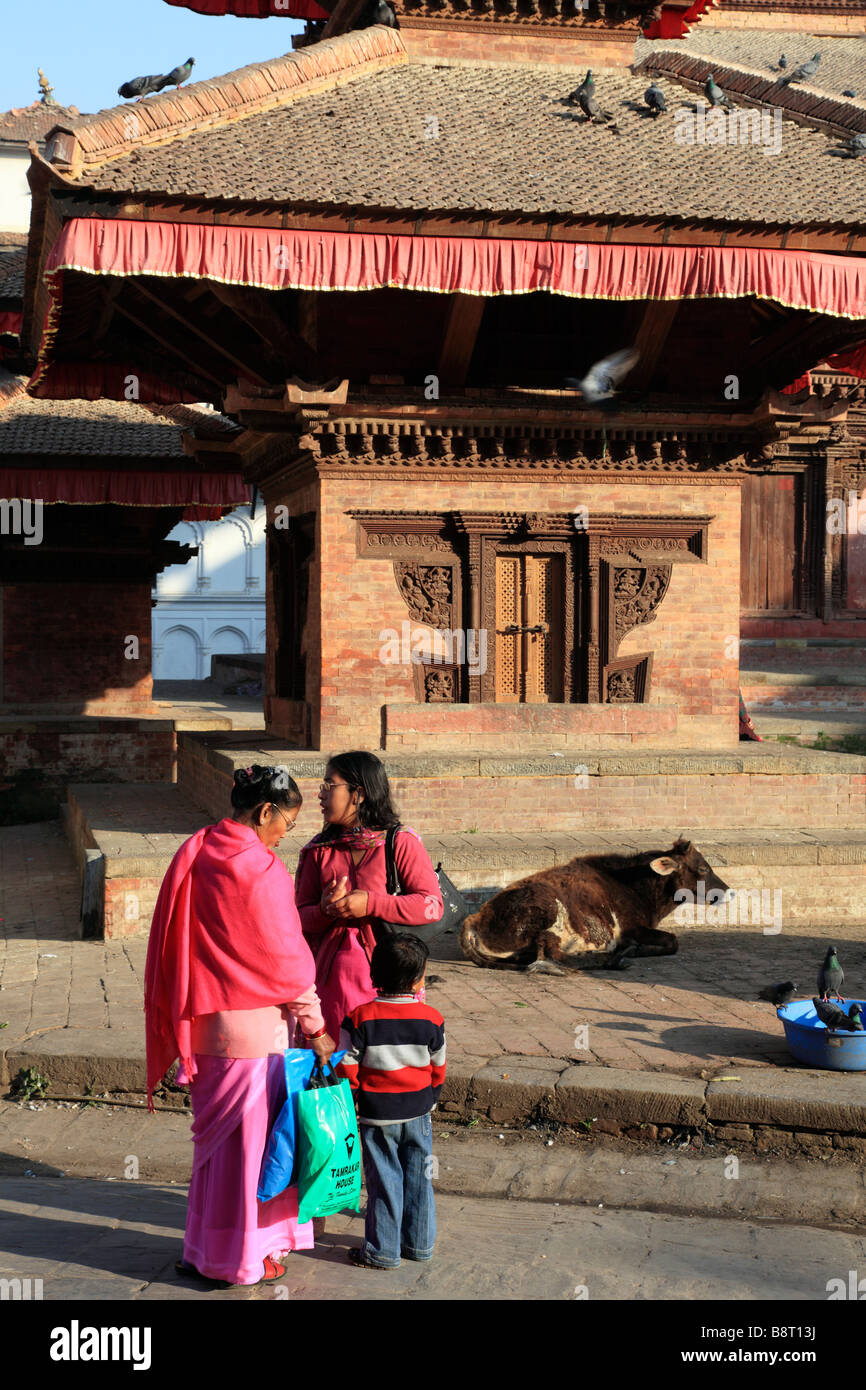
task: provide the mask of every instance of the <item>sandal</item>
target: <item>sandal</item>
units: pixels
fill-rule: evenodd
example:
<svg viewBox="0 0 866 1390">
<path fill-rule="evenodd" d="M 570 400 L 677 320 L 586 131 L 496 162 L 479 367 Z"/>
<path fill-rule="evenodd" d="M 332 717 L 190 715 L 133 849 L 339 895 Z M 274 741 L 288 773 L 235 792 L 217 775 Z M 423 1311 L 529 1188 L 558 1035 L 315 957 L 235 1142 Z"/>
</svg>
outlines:
<svg viewBox="0 0 866 1390">
<path fill-rule="evenodd" d="M 270 1256 L 266 1256 L 263 1261 L 264 1265 L 264 1276 L 257 1282 L 261 1284 L 268 1284 L 273 1283 L 284 1277 L 286 1271 L 286 1267 L 276 1261 Z"/>
<path fill-rule="evenodd" d="M 360 1268 L 368 1269 L 383 1270 L 388 1268 L 366 1260 L 363 1255 L 362 1247 L 352 1247 L 347 1252 L 347 1257 L 350 1263 Z"/>
</svg>

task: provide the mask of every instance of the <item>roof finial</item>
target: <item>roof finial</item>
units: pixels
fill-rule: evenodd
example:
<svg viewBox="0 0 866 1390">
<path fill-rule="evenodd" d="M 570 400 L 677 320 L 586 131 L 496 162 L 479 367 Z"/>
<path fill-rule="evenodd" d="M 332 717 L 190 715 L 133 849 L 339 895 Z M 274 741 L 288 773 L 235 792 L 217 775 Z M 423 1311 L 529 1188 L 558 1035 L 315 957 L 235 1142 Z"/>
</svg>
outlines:
<svg viewBox="0 0 866 1390">
<path fill-rule="evenodd" d="M 53 97 L 53 88 L 48 82 L 43 71 L 40 67 L 38 70 L 39 86 L 41 94 L 41 102 L 44 104 L 56 104 Z"/>
</svg>

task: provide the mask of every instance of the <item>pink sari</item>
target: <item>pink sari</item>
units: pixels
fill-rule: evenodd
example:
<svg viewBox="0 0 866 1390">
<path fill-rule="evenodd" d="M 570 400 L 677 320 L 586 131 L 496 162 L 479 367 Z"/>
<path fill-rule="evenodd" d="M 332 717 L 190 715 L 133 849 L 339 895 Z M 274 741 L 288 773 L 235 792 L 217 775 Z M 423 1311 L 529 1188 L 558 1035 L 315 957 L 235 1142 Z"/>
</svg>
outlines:
<svg viewBox="0 0 866 1390">
<path fill-rule="evenodd" d="M 183 1259 L 206 1277 L 250 1285 L 262 1278 L 264 1257 L 313 1246 L 312 1223 L 298 1224 L 297 1190 L 290 1189 L 265 1205 L 256 1200 L 259 1175 L 270 1126 L 285 1098 L 283 1050 L 287 1044 L 287 1014 L 313 1032 L 322 1026 L 312 955 L 302 936 L 290 874 L 251 829 L 229 819 L 196 833 L 178 850 L 160 888 L 148 949 L 145 996 L 149 1099 L 171 1061 L 180 1056 L 178 1080 L 189 1082 L 193 1113 L 194 1156 Z"/>
<path fill-rule="evenodd" d="M 265 1255 L 277 1257 L 288 1251 L 314 1248 L 313 1222 L 298 1223 L 298 1190 L 292 1186 L 268 1203 L 257 1202 L 256 1193 L 262 1159 L 270 1128 L 286 1097 L 283 1055 L 237 1059 L 196 1055 L 197 1072 L 190 1089 L 194 1119 L 192 1130 L 195 1147 L 189 1194 L 183 1259 L 206 1276 L 236 1284 L 253 1284 L 261 1278 Z"/>
</svg>

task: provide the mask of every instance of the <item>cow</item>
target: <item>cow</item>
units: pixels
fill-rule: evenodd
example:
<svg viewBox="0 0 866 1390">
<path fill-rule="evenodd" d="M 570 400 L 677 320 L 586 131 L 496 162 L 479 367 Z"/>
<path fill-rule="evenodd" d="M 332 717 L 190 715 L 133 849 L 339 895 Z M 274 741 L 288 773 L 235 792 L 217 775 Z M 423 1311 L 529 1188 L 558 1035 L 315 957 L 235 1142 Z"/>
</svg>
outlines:
<svg viewBox="0 0 866 1390">
<path fill-rule="evenodd" d="M 658 929 L 658 924 L 681 902 L 699 900 L 717 906 L 734 896 L 691 842 L 680 837 L 668 852 L 652 851 L 628 855 L 590 855 L 535 873 L 505 888 L 464 921 L 460 936 L 460 947 L 466 958 L 484 967 L 561 974 L 567 969 L 626 968 L 631 956 L 655 956 L 676 954 L 678 943 L 675 933 Z M 683 897 L 682 889 L 695 896 Z"/>
</svg>

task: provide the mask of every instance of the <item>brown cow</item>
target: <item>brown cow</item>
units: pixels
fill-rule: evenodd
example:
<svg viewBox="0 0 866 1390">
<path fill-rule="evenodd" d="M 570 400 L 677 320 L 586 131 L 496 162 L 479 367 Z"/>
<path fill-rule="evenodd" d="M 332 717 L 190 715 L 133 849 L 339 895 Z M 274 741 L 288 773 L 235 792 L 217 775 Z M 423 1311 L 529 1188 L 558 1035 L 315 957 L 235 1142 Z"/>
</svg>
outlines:
<svg viewBox="0 0 866 1390">
<path fill-rule="evenodd" d="M 628 957 L 676 954 L 678 943 L 674 933 L 657 929 L 658 923 L 685 901 L 682 889 L 711 904 L 720 904 L 734 896 L 689 840 L 678 839 L 669 852 L 653 851 L 629 855 L 595 855 L 576 858 L 565 864 L 536 873 L 500 891 L 477 912 L 464 921 L 459 941 L 465 957 L 484 967 L 564 974 L 562 969 L 625 968 Z"/>
</svg>

